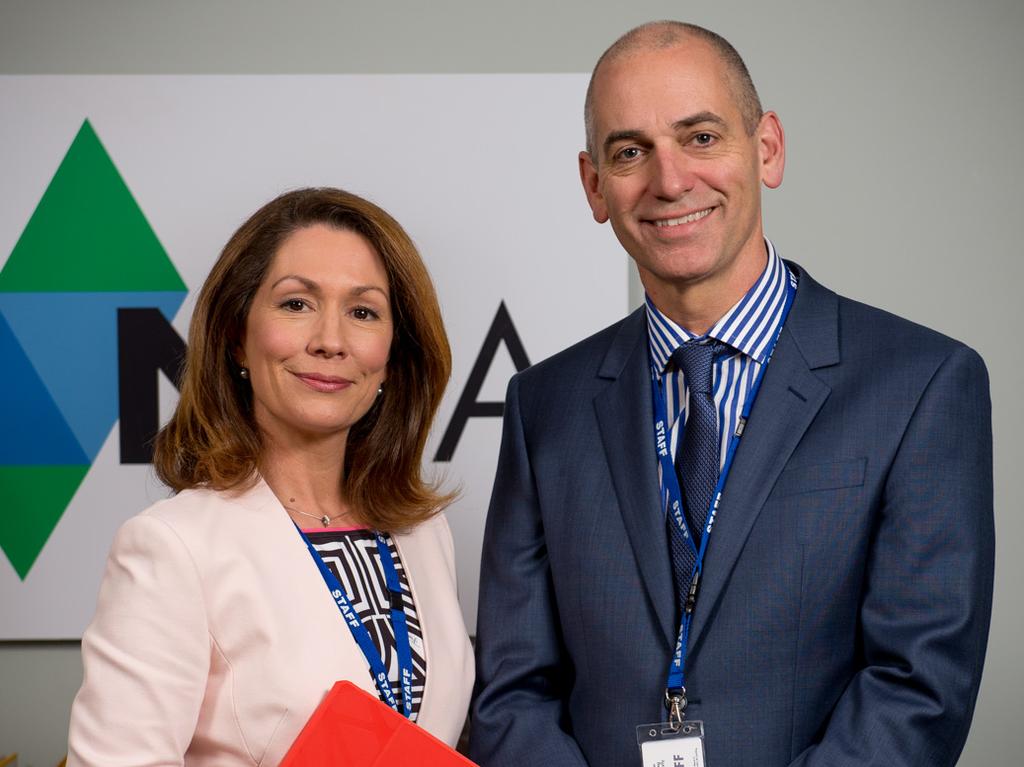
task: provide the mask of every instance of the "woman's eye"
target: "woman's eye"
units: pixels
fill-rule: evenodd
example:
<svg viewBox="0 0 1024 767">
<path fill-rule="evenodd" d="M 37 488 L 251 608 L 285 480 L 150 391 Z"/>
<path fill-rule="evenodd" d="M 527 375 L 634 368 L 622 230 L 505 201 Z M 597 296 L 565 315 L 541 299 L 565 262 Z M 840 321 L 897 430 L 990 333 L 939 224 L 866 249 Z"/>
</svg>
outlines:
<svg viewBox="0 0 1024 767">
<path fill-rule="evenodd" d="M 364 320 L 375 319 L 378 315 L 372 310 L 367 307 L 360 306 L 353 309 L 352 312 L 353 317 L 358 320 Z"/>
<path fill-rule="evenodd" d="M 299 299 L 289 299 L 283 302 L 282 307 L 290 311 L 297 312 L 303 311 L 306 307 L 305 301 Z"/>
</svg>

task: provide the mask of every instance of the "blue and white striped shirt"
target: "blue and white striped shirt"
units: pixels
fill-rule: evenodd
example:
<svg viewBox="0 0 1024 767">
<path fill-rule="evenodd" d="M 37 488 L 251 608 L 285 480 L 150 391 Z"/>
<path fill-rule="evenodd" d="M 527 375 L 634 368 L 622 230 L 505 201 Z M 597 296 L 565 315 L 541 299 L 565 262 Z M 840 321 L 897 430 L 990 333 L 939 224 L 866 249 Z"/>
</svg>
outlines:
<svg viewBox="0 0 1024 767">
<path fill-rule="evenodd" d="M 710 339 L 727 344 L 730 349 L 716 359 L 713 372 L 713 394 L 718 413 L 718 429 L 721 467 L 724 463 L 729 443 L 746 400 L 769 351 L 769 346 L 779 327 L 785 303 L 787 278 L 796 287 L 796 278 L 777 254 L 771 242 L 765 239 L 768 257 L 764 272 L 742 298 L 703 336 L 695 336 L 661 313 L 647 296 L 646 305 L 650 357 L 654 371 L 658 371 L 665 394 L 671 450 L 676 455 L 677 444 L 683 429 L 676 426 L 684 424 L 689 393 L 683 373 L 671 361 L 671 355 L 682 344 L 692 339 L 699 341 Z"/>
</svg>

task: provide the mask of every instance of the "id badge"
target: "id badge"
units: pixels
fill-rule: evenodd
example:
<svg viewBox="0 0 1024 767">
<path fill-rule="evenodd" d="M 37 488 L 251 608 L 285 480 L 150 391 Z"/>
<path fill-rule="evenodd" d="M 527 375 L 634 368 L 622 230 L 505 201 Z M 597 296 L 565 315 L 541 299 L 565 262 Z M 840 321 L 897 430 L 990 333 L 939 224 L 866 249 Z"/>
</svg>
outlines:
<svg viewBox="0 0 1024 767">
<path fill-rule="evenodd" d="M 667 723 L 659 723 L 637 726 L 637 738 L 640 749 L 642 767 L 706 767 L 704 747 L 704 733 L 702 721 L 685 721 L 675 730 Z"/>
</svg>

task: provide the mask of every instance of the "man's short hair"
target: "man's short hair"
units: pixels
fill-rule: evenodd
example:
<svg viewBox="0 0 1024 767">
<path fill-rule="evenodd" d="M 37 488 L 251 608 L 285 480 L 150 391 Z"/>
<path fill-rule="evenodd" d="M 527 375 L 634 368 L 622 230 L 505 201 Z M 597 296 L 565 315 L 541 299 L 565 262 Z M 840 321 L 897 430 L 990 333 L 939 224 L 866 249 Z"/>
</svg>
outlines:
<svg viewBox="0 0 1024 767">
<path fill-rule="evenodd" d="M 594 87 L 598 72 L 603 64 L 634 52 L 665 49 L 678 45 L 688 38 L 695 38 L 709 43 L 720 56 L 726 66 L 731 88 L 748 135 L 753 135 L 763 113 L 760 100 L 746 65 L 737 51 L 727 40 L 716 33 L 698 25 L 670 20 L 648 22 L 632 29 L 616 40 L 599 58 L 592 72 L 586 95 L 584 111 L 587 150 L 596 164 L 599 159 L 595 156 Z"/>
</svg>

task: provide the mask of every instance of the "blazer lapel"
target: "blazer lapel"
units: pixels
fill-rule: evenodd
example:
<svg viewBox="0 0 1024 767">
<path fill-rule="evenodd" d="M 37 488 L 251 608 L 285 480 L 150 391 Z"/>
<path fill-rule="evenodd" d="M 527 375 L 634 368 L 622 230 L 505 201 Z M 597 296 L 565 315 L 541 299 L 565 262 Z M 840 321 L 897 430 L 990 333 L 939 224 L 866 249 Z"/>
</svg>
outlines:
<svg viewBox="0 0 1024 767">
<path fill-rule="evenodd" d="M 669 647 L 673 645 L 677 628 L 670 625 L 674 619 L 674 590 L 667 548 L 666 531 L 658 494 L 657 462 L 653 442 L 653 408 L 651 400 L 645 317 L 641 308 L 623 323 L 604 360 L 598 376 L 613 380 L 594 400 L 602 441 L 620 512 L 651 604 Z"/>
<path fill-rule="evenodd" d="M 801 277 L 795 302 L 768 368 L 735 457 L 719 507 L 707 553 L 702 584 L 690 634 L 690 647 L 698 642 L 721 595 L 757 518 L 781 471 L 832 390 L 811 370 L 839 362 L 837 302 L 835 294 L 821 287 L 795 264 L 789 264 Z"/>
<path fill-rule="evenodd" d="M 294 586 L 290 600 L 303 604 L 304 626 L 287 626 L 290 638 L 282 641 L 300 641 L 306 648 L 305 652 L 320 659 L 325 667 L 334 668 L 347 679 L 375 696 L 377 691 L 361 651 L 353 638 L 301 536 L 279 500 L 261 477 L 254 486 L 238 498 L 247 513 L 239 528 L 244 527 L 250 545 L 260 547 L 278 578 Z"/>
</svg>

